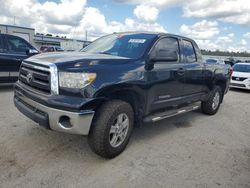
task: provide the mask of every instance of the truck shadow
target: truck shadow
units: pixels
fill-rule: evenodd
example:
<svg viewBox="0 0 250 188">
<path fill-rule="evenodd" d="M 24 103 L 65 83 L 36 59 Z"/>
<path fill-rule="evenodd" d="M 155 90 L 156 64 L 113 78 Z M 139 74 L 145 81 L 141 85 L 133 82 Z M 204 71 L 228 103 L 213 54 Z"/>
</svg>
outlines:
<svg viewBox="0 0 250 188">
<path fill-rule="evenodd" d="M 192 121 L 199 115 L 197 110 L 189 113 L 174 117 L 163 120 L 156 123 L 148 123 L 143 125 L 139 128 L 135 128 L 132 135 L 131 139 L 128 145 L 126 150 L 120 155 L 112 160 L 108 160 L 100 157 L 93 153 L 88 145 L 88 140 L 86 136 L 72 135 L 65 133 L 58 132 L 47 130 L 41 127 L 37 127 L 37 125 L 32 122 L 30 126 L 26 127 L 28 135 L 25 136 L 26 143 L 32 143 L 32 147 L 28 149 L 32 153 L 36 153 L 37 148 L 42 147 L 42 152 L 38 154 L 40 156 L 34 156 L 35 160 L 32 166 L 28 165 L 27 164 L 27 168 L 31 168 L 38 163 L 44 163 L 44 161 L 56 160 L 63 161 L 67 160 L 69 163 L 78 161 L 80 165 L 81 162 L 90 163 L 96 166 L 101 163 L 111 161 L 115 162 L 122 158 L 126 158 L 129 157 L 128 152 L 132 152 L 136 149 L 132 147 L 138 147 L 138 144 L 147 142 L 149 145 L 153 138 L 164 135 L 164 136 L 168 136 L 171 132 L 180 130 L 180 128 L 188 128 L 192 127 Z M 27 147 L 20 143 L 19 146 L 22 147 Z"/>
<path fill-rule="evenodd" d="M 13 84 L 0 84 L 0 92 L 8 92 L 13 91 Z"/>
<path fill-rule="evenodd" d="M 47 130 L 37 125 L 29 120 L 24 121 L 25 125 L 21 124 L 11 128 L 14 130 L 22 129 L 22 132 L 16 131 L 15 138 L 16 142 L 16 150 L 8 151 L 8 147 L 0 144 L 0 151 L 3 152 L 7 150 L 0 161 L 0 170 L 2 164 L 5 170 L 4 176 L 8 177 L 8 181 L 13 181 L 17 178 L 30 176 L 34 171 L 36 172 L 41 166 L 49 171 L 60 168 L 67 169 L 67 166 L 77 166 L 77 171 L 83 171 L 86 169 L 96 171 L 100 170 L 104 172 L 110 165 L 121 167 L 122 165 L 126 165 L 137 156 L 137 158 L 143 155 L 144 151 L 138 153 L 138 149 L 143 148 L 142 146 L 146 144 L 156 147 L 154 138 L 170 136 L 175 131 L 181 131 L 181 129 L 188 129 L 194 126 L 192 123 L 201 115 L 199 110 L 173 117 L 154 123 L 143 124 L 140 128 L 135 128 L 130 141 L 125 151 L 115 158 L 110 160 L 102 158 L 92 152 L 88 145 L 87 137 L 58 132 Z M 29 153 L 29 157 L 25 158 L 21 157 L 25 153 Z M 71 173 L 70 170 L 66 170 L 63 174 Z M 13 173 L 11 177 L 7 176 L 10 172 Z"/>
<path fill-rule="evenodd" d="M 131 141 L 134 142 L 135 140 L 135 142 L 139 140 L 149 140 L 162 134 L 166 135 L 171 134 L 172 131 L 178 131 L 179 128 L 190 128 L 193 126 L 192 122 L 197 118 L 195 117 L 199 116 L 200 110 L 195 110 L 197 111 L 190 112 L 176 116 L 165 119 L 158 122 L 152 123 L 148 123 L 144 124 L 139 128 L 135 128 L 132 137 Z"/>
<path fill-rule="evenodd" d="M 241 89 L 235 88 L 230 88 L 230 92 L 235 92 L 236 94 L 236 92 L 240 93 L 244 93 L 249 94 L 250 92 L 250 90 Z"/>
</svg>

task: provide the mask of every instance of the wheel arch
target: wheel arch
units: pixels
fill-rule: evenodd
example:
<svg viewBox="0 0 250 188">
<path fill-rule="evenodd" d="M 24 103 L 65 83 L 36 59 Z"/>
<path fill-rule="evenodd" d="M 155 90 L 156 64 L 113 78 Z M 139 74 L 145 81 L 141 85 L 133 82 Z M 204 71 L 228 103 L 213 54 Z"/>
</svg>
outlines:
<svg viewBox="0 0 250 188">
<path fill-rule="evenodd" d="M 136 124 L 140 122 L 142 119 L 143 113 L 145 106 L 144 107 L 145 101 L 145 95 L 143 95 L 143 93 L 139 88 L 123 87 L 118 87 L 114 88 L 107 88 L 96 94 L 97 99 L 101 97 L 106 100 L 102 101 L 104 102 L 116 99 L 124 101 L 130 104 L 132 107 L 134 111 L 135 118 Z"/>
</svg>

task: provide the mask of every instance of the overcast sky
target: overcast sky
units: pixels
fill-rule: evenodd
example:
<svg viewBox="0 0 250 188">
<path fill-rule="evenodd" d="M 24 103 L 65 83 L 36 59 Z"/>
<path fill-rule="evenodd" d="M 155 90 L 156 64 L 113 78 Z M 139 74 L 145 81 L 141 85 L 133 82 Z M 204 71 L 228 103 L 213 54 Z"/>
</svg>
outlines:
<svg viewBox="0 0 250 188">
<path fill-rule="evenodd" d="M 250 4 L 249 0 L 112 0 L 57 0 L 53 1 L 43 0 L 0 0 L 0 24 L 13 24 L 16 16 L 15 21 L 16 25 L 32 27 L 36 29 L 36 32 L 49 33 L 71 37 L 79 39 L 84 39 L 86 29 L 88 32 L 89 39 L 94 39 L 102 35 L 113 32 L 139 30 L 142 31 L 156 31 L 173 33 L 191 37 L 197 41 L 201 48 L 214 50 L 218 49 L 222 50 L 237 51 L 250 51 Z"/>
</svg>

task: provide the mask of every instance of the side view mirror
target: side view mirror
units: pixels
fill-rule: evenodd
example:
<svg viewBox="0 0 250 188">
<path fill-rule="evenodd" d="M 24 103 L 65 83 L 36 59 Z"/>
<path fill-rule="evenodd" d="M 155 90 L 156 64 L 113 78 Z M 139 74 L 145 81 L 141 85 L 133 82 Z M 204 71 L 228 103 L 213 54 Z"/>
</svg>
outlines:
<svg viewBox="0 0 250 188">
<path fill-rule="evenodd" d="M 35 55 L 39 53 L 36 49 L 28 49 L 26 52 L 27 55 L 30 56 Z"/>
<path fill-rule="evenodd" d="M 156 51 L 150 55 L 150 61 L 154 62 L 161 61 L 167 61 L 169 62 L 174 61 L 172 62 L 178 61 L 178 56 L 176 51 L 170 50 L 160 49 Z"/>
</svg>

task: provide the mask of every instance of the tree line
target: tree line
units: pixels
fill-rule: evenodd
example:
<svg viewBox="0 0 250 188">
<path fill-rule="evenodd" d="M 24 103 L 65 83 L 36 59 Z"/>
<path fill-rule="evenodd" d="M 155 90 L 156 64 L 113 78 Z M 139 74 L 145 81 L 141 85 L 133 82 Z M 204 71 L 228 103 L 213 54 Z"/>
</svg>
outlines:
<svg viewBox="0 0 250 188">
<path fill-rule="evenodd" d="M 250 53 L 246 52 L 247 51 L 243 52 L 236 52 L 220 51 L 218 50 L 214 51 L 202 49 L 201 51 L 202 55 L 206 55 L 217 56 L 225 56 L 240 57 L 250 57 Z"/>
</svg>

